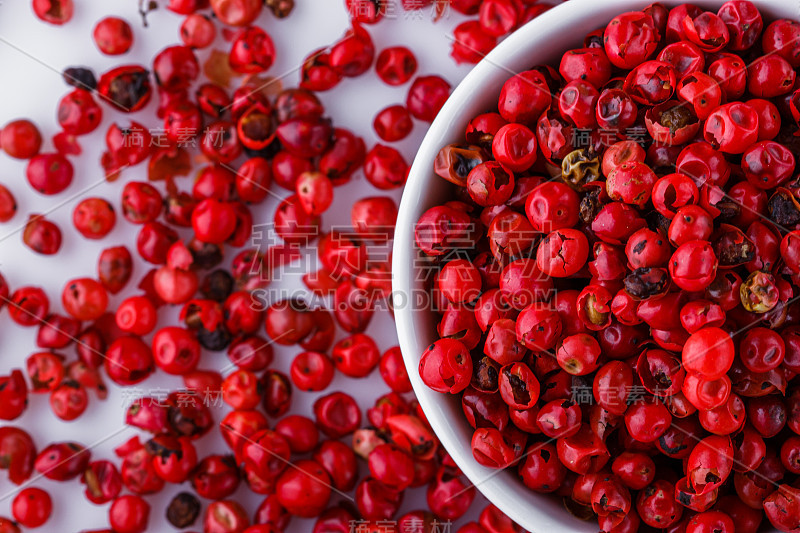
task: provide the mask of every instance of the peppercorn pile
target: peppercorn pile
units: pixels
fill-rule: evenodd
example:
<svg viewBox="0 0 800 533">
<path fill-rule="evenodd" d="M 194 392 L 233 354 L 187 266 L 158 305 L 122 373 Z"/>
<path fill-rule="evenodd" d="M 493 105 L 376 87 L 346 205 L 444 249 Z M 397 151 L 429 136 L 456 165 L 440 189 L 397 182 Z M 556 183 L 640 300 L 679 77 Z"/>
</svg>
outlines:
<svg viewBox="0 0 800 533">
<path fill-rule="evenodd" d="M 108 16 L 94 23 L 91 39 L 108 61 L 70 66 L 61 75 L 69 90 L 56 104 L 57 132 L 22 118 L 6 123 L 0 133 L 3 154 L 24 163 L 24 178 L 5 174 L 0 189 L 0 221 L 24 247 L 21 258 L 2 257 L 16 275 L 0 276 L 0 319 L 6 331 L 30 333 L 28 353 L 12 353 L 4 344 L 0 398 L 0 468 L 7 469 L 0 533 L 64 530 L 61 518 L 84 516 L 69 496 L 102 510 L 103 523 L 87 512 L 83 531 L 121 533 L 167 530 L 164 519 L 177 529 L 221 533 L 331 532 L 484 533 L 522 531 L 492 505 L 472 510 L 473 523 L 462 524 L 476 493 L 437 441 L 415 399 L 397 346 L 382 350 L 366 329 L 383 316 L 390 328 L 390 253 L 376 259 L 375 249 L 390 250 L 399 197 L 415 147 L 389 144 L 408 139 L 415 125 L 430 123 L 449 95 L 451 84 L 439 75 L 420 75 L 417 57 L 404 45 L 377 47 L 378 33 L 367 28 L 390 16 L 389 7 L 446 20 L 480 12 L 480 21 L 454 44 L 454 58 L 466 62 L 460 43 L 489 36 L 492 43 L 548 6 L 534 2 L 486 0 L 482 2 L 339 0 L 353 21 L 345 35 L 309 55 L 288 77 L 273 78 L 281 50 L 268 32 L 293 12 L 294 0 L 140 0 L 139 19 Z M 400 87 L 406 101 L 380 110 L 371 126 L 382 143 L 369 147 L 360 136 L 334 122 L 347 110 L 327 109 L 320 94 L 361 75 L 371 83 Z M 33 0 L 24 3 L 42 22 L 45 33 L 79 21 L 87 7 L 69 0 Z M 149 28 L 180 15 L 179 43 L 163 48 L 142 64 L 130 60 Z M 76 249 L 88 243 L 102 243 L 94 268 L 66 281 L 57 261 L 75 261 Z M 20 278 L 17 266 L 35 256 L 51 262 L 49 279 Z M 273 292 L 285 270 L 302 268 L 303 295 Z M 100 181 L 88 187 L 82 172 L 98 134 L 103 147 L 101 159 L 89 161 Z M 124 402 L 101 421 L 103 438 L 93 442 L 98 403 Z M 352 381 L 370 376 L 370 408 L 359 407 Z M 366 176 L 357 196 L 343 203 L 335 189 Z M 322 215 L 345 205 L 347 227 L 322 224 Z M 29 201 L 27 187 L 53 207 L 45 209 Z M 62 206 L 72 215 L 73 233 L 59 220 Z M 61 293 L 47 294 L 55 279 Z"/>
<path fill-rule="evenodd" d="M 416 245 L 436 266 L 428 278 L 439 319 L 437 340 L 420 356 L 419 373 L 424 382 L 437 392 L 459 395 L 467 421 L 475 429 L 470 447 L 480 465 L 514 469 L 530 490 L 558 495 L 576 516 L 597 520 L 603 532 L 632 532 L 647 526 L 668 531 L 752 533 L 770 525 L 784 532 L 800 532 L 800 273 L 800 183 L 795 162 L 800 153 L 800 23 L 794 20 L 764 20 L 752 1 L 731 0 L 712 13 L 686 3 L 670 9 L 657 3 L 619 16 L 586 36 L 582 47 L 565 52 L 557 65 L 539 65 L 506 80 L 495 111 L 473 117 L 460 143 L 441 148 L 433 171 L 454 184 L 452 200 L 424 212 L 416 228 Z"/>
</svg>

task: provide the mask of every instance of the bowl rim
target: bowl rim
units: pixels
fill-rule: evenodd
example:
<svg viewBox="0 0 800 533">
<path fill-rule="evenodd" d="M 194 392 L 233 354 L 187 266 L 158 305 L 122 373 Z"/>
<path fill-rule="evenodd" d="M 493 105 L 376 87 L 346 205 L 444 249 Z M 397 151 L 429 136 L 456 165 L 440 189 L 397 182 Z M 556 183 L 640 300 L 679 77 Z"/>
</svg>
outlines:
<svg viewBox="0 0 800 533">
<path fill-rule="evenodd" d="M 503 81 L 521 70 L 514 65 L 552 64 L 552 60 L 570 48 L 580 47 L 583 36 L 598 27 L 595 21 L 605 24 L 618 14 L 644 8 L 654 0 L 568 0 L 558 5 L 529 22 L 506 38 L 472 69 L 454 90 L 425 135 L 411 167 L 398 212 L 393 249 L 392 270 L 393 274 L 392 295 L 398 339 L 409 376 L 416 396 L 437 437 L 469 481 L 492 503 L 521 526 L 531 531 L 544 531 L 548 528 L 584 532 L 597 532 L 597 527 L 572 517 L 555 499 L 529 490 L 510 469 L 496 470 L 481 466 L 472 456 L 466 431 L 473 432 L 458 408 L 459 421 L 451 419 L 456 399 L 429 389 L 419 377 L 418 365 L 421 354 L 434 337 L 435 321 L 430 320 L 431 310 L 414 309 L 415 293 L 424 289 L 421 281 L 414 276 L 416 259 L 420 254 L 414 241 L 414 226 L 423 212 L 447 197 L 444 185 L 437 188 L 436 180 L 446 183 L 432 172 L 433 162 L 441 147 L 453 142 L 463 142 L 463 128 L 472 114 L 464 108 L 481 109 L 479 101 L 496 99 Z M 783 0 L 754 0 L 765 19 L 786 18 L 800 19 L 800 3 Z M 725 0 L 694 0 L 693 5 L 716 10 Z M 686 0 L 660 0 L 668 8 L 682 3 Z M 561 46 L 564 41 L 572 45 Z"/>
</svg>

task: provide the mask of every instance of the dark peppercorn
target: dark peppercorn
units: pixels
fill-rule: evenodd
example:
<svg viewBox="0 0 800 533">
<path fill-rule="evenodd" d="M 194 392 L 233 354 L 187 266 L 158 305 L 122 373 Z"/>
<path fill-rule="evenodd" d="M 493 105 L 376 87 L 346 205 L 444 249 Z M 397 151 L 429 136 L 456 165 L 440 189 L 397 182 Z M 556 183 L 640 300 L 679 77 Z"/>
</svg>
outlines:
<svg viewBox="0 0 800 533">
<path fill-rule="evenodd" d="M 200 511 L 200 503 L 197 497 L 187 492 L 181 492 L 174 497 L 169 504 L 166 514 L 169 522 L 176 528 L 181 529 L 191 526 L 195 522 Z"/>
<path fill-rule="evenodd" d="M 96 89 L 97 85 L 96 78 L 92 70 L 84 67 L 67 67 L 62 74 L 64 80 L 67 84 L 73 87 L 85 89 L 90 91 Z"/>
</svg>

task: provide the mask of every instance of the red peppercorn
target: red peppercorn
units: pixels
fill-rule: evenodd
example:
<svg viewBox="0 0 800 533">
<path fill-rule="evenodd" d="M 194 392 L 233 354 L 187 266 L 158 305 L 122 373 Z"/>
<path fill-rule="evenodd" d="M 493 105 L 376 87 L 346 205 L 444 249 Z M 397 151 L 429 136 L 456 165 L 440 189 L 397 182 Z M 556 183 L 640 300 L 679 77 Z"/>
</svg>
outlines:
<svg viewBox="0 0 800 533">
<path fill-rule="evenodd" d="M 154 74 L 158 85 L 167 91 L 175 92 L 185 89 L 198 77 L 200 70 L 197 60 L 192 49 L 184 46 L 171 46 L 164 49 L 154 58 L 153 65 Z"/>
<path fill-rule="evenodd" d="M 63 360 L 60 356 L 47 352 L 41 352 L 30 355 L 26 362 L 27 372 L 32 382 L 32 392 L 48 392 L 54 390 L 61 382 L 65 374 Z"/>
<path fill-rule="evenodd" d="M 657 480 L 639 493 L 636 503 L 636 508 L 642 522 L 652 527 L 661 528 L 667 528 L 679 522 L 682 516 L 684 508 L 675 499 L 675 489 L 673 484 L 665 480 Z"/>
<path fill-rule="evenodd" d="M 713 232 L 713 228 L 714 222 L 712 218 L 702 207 L 695 205 L 689 205 L 679 208 L 669 226 L 668 233 L 669 242 L 678 247 L 690 241 L 705 241 L 709 240 Z"/>
<path fill-rule="evenodd" d="M 250 524 L 248 516 L 243 507 L 235 501 L 229 500 L 219 500 L 211 503 L 206 509 L 203 521 L 203 530 L 209 533 L 228 533 L 238 531 L 244 532 Z M 258 3 L 259 9 L 262 4 Z"/>
<path fill-rule="evenodd" d="M 669 262 L 669 271 L 674 282 L 684 290 L 695 291 L 702 290 L 709 286 L 714 279 L 718 265 L 718 260 L 711 246 L 707 241 L 693 240 L 680 245 L 673 255 Z"/>
<path fill-rule="evenodd" d="M 116 17 L 107 17 L 100 20 L 96 25 L 93 31 L 93 36 L 95 43 L 100 51 L 104 54 L 109 55 L 120 55 L 126 53 L 131 47 L 133 43 L 133 33 L 129 24 L 123 19 Z"/>
<path fill-rule="evenodd" d="M 108 347 L 104 363 L 106 371 L 113 382 L 122 385 L 133 385 L 146 379 L 153 370 L 153 357 L 150 349 L 139 337 L 130 336 L 117 339 Z"/>
<path fill-rule="evenodd" d="M 276 130 L 276 134 L 284 149 L 293 155 L 303 158 L 311 158 L 322 155 L 328 148 L 330 144 L 331 130 L 329 123 L 322 121 L 312 121 L 298 118 L 294 118 L 281 123 Z"/>
<path fill-rule="evenodd" d="M 86 485 L 85 494 L 87 498 L 93 503 L 100 505 L 107 503 L 115 499 L 120 493 L 122 486 L 122 479 L 119 472 L 114 464 L 108 461 L 102 460 L 100 461 L 93 461 L 82 475 L 81 482 Z"/>
<path fill-rule="evenodd" d="M 106 143 L 108 150 L 104 157 L 112 160 L 115 165 L 135 165 L 140 163 L 150 155 L 153 141 L 149 131 L 140 124 L 132 121 L 128 127 L 123 128 L 116 124 L 112 124 L 106 132 Z"/>
<path fill-rule="evenodd" d="M 280 372 L 272 370 L 268 370 L 260 379 L 261 388 L 264 392 L 262 399 L 262 405 L 267 414 L 274 417 L 280 417 L 288 411 L 291 405 L 292 395 L 292 389 L 290 381 L 288 377 Z"/>
<path fill-rule="evenodd" d="M 45 219 L 42 215 L 38 215 L 32 214 L 24 227 L 22 238 L 23 243 L 35 252 L 45 255 L 52 255 L 57 253 L 61 247 L 62 239 L 62 234 L 60 228 L 54 223 Z"/>
<path fill-rule="evenodd" d="M 631 437 L 640 442 L 652 442 L 659 438 L 666 430 L 670 425 L 672 421 L 672 415 L 664 405 L 656 400 L 650 401 L 638 401 L 631 406 L 625 413 L 625 425 Z"/>
<path fill-rule="evenodd" d="M 36 16 L 43 21 L 55 25 L 64 25 L 72 19 L 74 8 L 73 0 L 33 0 L 33 10 Z"/>
<path fill-rule="evenodd" d="M 74 442 L 58 442 L 49 445 L 40 451 L 35 461 L 35 469 L 46 478 L 56 481 L 65 481 L 76 478 L 84 472 L 90 461 L 91 452 L 81 445 Z"/>
<path fill-rule="evenodd" d="M 645 164 L 637 161 L 628 161 L 615 168 L 607 177 L 606 186 L 607 193 L 612 200 L 621 201 L 641 208 L 649 201 L 652 190 L 658 178 L 654 172 Z"/>
<path fill-rule="evenodd" d="M 50 393 L 50 405 L 55 415 L 59 418 L 65 421 L 71 421 L 77 419 L 86 409 L 88 405 L 88 396 L 85 388 L 75 381 L 65 380 Z"/>
<path fill-rule="evenodd" d="M 138 65 L 126 65 L 110 70 L 103 74 L 97 82 L 97 92 L 108 102 L 112 104 L 121 111 L 131 113 L 144 107 L 149 102 L 153 92 L 149 74 L 145 68 Z"/>
<path fill-rule="evenodd" d="M 453 31 L 453 39 L 451 55 L 457 64 L 465 63 L 476 64 L 492 50 L 497 45 L 497 38 L 485 31 L 479 20 L 468 20 L 455 27 Z"/>
<path fill-rule="evenodd" d="M 40 325 L 37 335 L 36 343 L 38 347 L 56 349 L 63 348 L 72 343 L 74 339 L 80 332 L 81 325 L 79 320 L 56 314 L 50 314 L 46 318 Z"/>
<path fill-rule="evenodd" d="M 642 63 L 655 52 L 659 36 L 652 17 L 647 14 L 635 11 L 620 15 L 613 19 L 606 27 L 604 38 L 605 51 L 611 63 L 619 68 L 630 69 L 635 67 Z"/>
<path fill-rule="evenodd" d="M 538 443 L 532 445 L 526 450 L 524 462 L 520 462 L 519 472 L 524 484 L 529 488 L 538 492 L 546 493 L 553 492 L 560 487 L 567 471 L 558 458 L 554 443 Z"/>
<path fill-rule="evenodd" d="M 388 190 L 400 187 L 404 185 L 407 178 L 409 167 L 400 152 L 394 148 L 385 145 L 377 144 L 366 156 L 364 163 L 364 172 L 369 182 L 377 188 L 383 190 Z"/>
<path fill-rule="evenodd" d="M 568 373 L 574 375 L 586 375 L 594 372 L 599 367 L 598 363 L 601 352 L 600 346 L 594 338 L 587 334 L 579 333 L 579 334 L 568 336 L 563 339 L 556 352 L 556 357 L 560 366 Z"/>
<path fill-rule="evenodd" d="M 392 237 L 397 216 L 397 207 L 393 199 L 389 197 L 376 196 L 359 199 L 351 206 L 351 223 L 353 228 L 364 237 L 377 242 L 384 242 Z"/>
<path fill-rule="evenodd" d="M 379 364 L 380 374 L 386 384 L 395 392 L 402 393 L 411 391 L 411 384 L 402 357 L 399 347 L 393 347 L 386 351 L 381 357 Z"/>
<path fill-rule="evenodd" d="M 413 122 L 410 114 L 404 106 L 398 105 L 394 105 L 381 110 L 374 119 L 373 126 L 376 132 L 381 139 L 386 142 L 395 142 L 404 139 L 410 134 L 413 127 Z"/>
<path fill-rule="evenodd" d="M 554 277 L 567 277 L 579 271 L 585 264 L 588 258 L 589 249 L 587 239 L 582 232 L 572 229 L 561 229 L 549 233 L 540 243 L 537 252 L 537 266 L 544 273 Z"/>
<path fill-rule="evenodd" d="M 8 479 L 17 486 L 28 480 L 33 472 L 33 465 L 36 458 L 36 447 L 30 435 L 22 429 L 10 426 L 4 426 L 0 431 L 0 448 L 2 448 L 9 458 L 9 464 L 3 467 L 8 470 Z"/>
<path fill-rule="evenodd" d="M 723 152 L 736 154 L 742 153 L 758 139 L 758 113 L 749 105 L 739 102 L 733 102 L 721 106 L 709 115 L 705 125 L 705 140 Z"/>
<path fill-rule="evenodd" d="M 451 87 L 449 83 L 440 77 L 435 75 L 431 76 L 425 76 L 416 78 L 409 89 L 406 103 L 406 107 L 413 117 L 426 122 L 432 122 L 435 117 L 449 96 Z"/>
<path fill-rule="evenodd" d="M 788 181 L 795 169 L 795 159 L 793 154 L 784 146 L 773 141 L 761 141 L 751 146 L 744 151 L 742 158 L 742 168 L 746 178 L 752 185 L 761 189 L 771 189 L 779 186 Z"/>
<path fill-rule="evenodd" d="M 13 420 L 19 417 L 26 409 L 28 400 L 28 390 L 22 372 L 17 369 L 11 371 L 10 375 L 0 377 L 0 384 L 4 385 L 0 393 L 0 405 L 3 409 L 0 419 L 7 420 Z"/>
<path fill-rule="evenodd" d="M 229 58 L 229 62 L 232 69 L 237 72 L 247 74 L 262 72 L 267 70 L 272 66 L 275 56 L 274 44 L 267 33 L 258 27 L 252 26 L 240 30 L 234 37 Z"/>
<path fill-rule="evenodd" d="M 352 397 L 342 392 L 335 392 L 319 398 L 314 403 L 315 420 L 319 428 L 323 433 L 332 438 L 338 438 L 350 434 L 359 427 L 361 420 L 361 413 L 359 408 Z"/>
<path fill-rule="evenodd" d="M 312 460 L 302 460 L 297 462 L 296 467 L 287 469 L 277 480 L 276 491 L 279 502 L 291 514 L 300 517 L 309 518 L 317 516 L 322 512 L 327 505 L 331 494 L 330 478 L 323 468 L 316 462 Z"/>
<path fill-rule="evenodd" d="M 660 61 L 646 61 L 633 69 L 626 77 L 623 88 L 637 103 L 652 106 L 667 102 L 673 94 L 677 83 L 677 76 L 671 65 Z M 653 83 L 654 79 L 658 83 Z"/>
<path fill-rule="evenodd" d="M 78 203 L 73 212 L 73 223 L 78 231 L 85 237 L 89 239 L 99 239 L 105 237 L 114 227 L 116 220 L 116 216 L 113 207 L 109 202 L 102 198 L 87 198 Z"/>
<path fill-rule="evenodd" d="M 181 39 L 185 45 L 194 48 L 202 49 L 211 45 L 216 37 L 216 28 L 213 22 L 205 15 L 197 13 L 192 13 L 187 16 L 181 25 L 179 32 Z"/>
<path fill-rule="evenodd" d="M 438 517 L 444 520 L 457 520 L 467 512 L 475 497 L 474 486 L 467 485 L 463 477 L 451 471 L 445 466 L 441 466 L 437 472 L 435 477 L 428 486 L 426 497 L 429 508 Z"/>
<path fill-rule="evenodd" d="M 375 55 L 375 48 L 370 35 L 365 29 L 358 24 L 354 24 L 352 29 L 347 31 L 342 39 L 336 42 L 330 47 L 329 65 L 347 77 L 357 77 L 368 71 L 372 65 Z"/>
<path fill-rule="evenodd" d="M 22 490 L 15 496 L 12 502 L 12 513 L 16 521 L 25 528 L 35 528 L 40 527 L 48 521 L 52 512 L 52 501 L 50 495 L 45 491 L 39 488 L 34 487 L 30 487 Z"/>
<path fill-rule="evenodd" d="M 109 522 L 115 531 L 121 533 L 142 533 L 146 531 L 149 519 L 150 507 L 149 503 L 139 496 L 133 495 L 123 495 L 114 500 L 109 510 Z"/>
<path fill-rule="evenodd" d="M 711 53 L 718 52 L 727 46 L 730 39 L 730 34 L 724 21 L 717 15 L 711 12 L 703 12 L 696 16 L 691 16 L 684 18 L 681 22 L 681 29 L 685 38 L 696 45 L 704 51 Z"/>
<path fill-rule="evenodd" d="M 333 132 L 333 145 L 320 157 L 319 170 L 328 176 L 336 187 L 347 182 L 355 171 L 364 163 L 366 149 L 363 139 L 342 128 L 335 128 Z"/>
<path fill-rule="evenodd" d="M 678 41 L 667 45 L 658 55 L 657 60 L 671 64 L 675 70 L 678 79 L 682 79 L 692 74 L 702 72 L 706 64 L 705 54 L 698 46 L 688 41 Z"/>
<path fill-rule="evenodd" d="M 31 121 L 24 119 L 19 119 L 7 123 L 0 131 L 0 146 L 8 156 L 18 159 L 29 159 L 38 154 L 42 143 L 42 137 L 36 125 Z"/>
<path fill-rule="evenodd" d="M 322 173 L 316 172 L 304 172 L 298 176 L 296 183 L 296 189 L 297 197 L 304 210 L 308 215 L 315 216 L 322 215 L 329 208 L 333 201 L 333 185 L 330 179 Z"/>
<path fill-rule="evenodd" d="M 141 336 L 150 333 L 155 327 L 157 318 L 156 313 L 156 309 L 150 299 L 145 296 L 136 296 L 125 299 L 118 307 L 116 313 L 116 322 L 118 327 L 123 331 Z"/>
<path fill-rule="evenodd" d="M 59 104 L 57 113 L 59 124 L 66 133 L 73 135 L 83 135 L 91 132 L 98 127 L 102 119 L 102 110 L 99 105 L 95 102 L 91 92 L 79 88 L 63 97 Z"/>
<path fill-rule="evenodd" d="M 166 327 L 159 330 L 153 337 L 152 346 L 153 359 L 157 366 L 169 374 L 186 375 L 195 370 L 200 358 L 200 345 L 192 333 L 186 329 L 175 327 Z"/>
<path fill-rule="evenodd" d="M 296 356 L 291 365 L 291 377 L 293 384 L 301 390 L 312 391 L 320 391 L 326 389 L 334 377 L 335 366 L 329 357 L 324 354 L 316 352 L 302 352 Z"/>
<path fill-rule="evenodd" d="M 343 74 L 340 70 L 333 67 L 330 63 L 330 53 L 328 48 L 323 48 L 313 52 L 307 57 L 303 63 L 301 71 L 301 80 L 299 86 L 304 90 L 319 92 L 330 90 L 337 85 L 343 78 Z"/>
<path fill-rule="evenodd" d="M 380 357 L 380 353 L 374 341 L 369 336 L 359 333 L 340 341 L 333 347 L 332 354 L 332 358 L 336 368 L 347 376 L 356 378 L 365 377 L 371 373 L 377 365 Z"/>
<path fill-rule="evenodd" d="M 792 40 L 796 35 L 798 24 L 797 22 L 789 19 L 777 19 L 767 26 L 762 37 L 762 44 L 765 53 L 779 55 L 791 63 L 796 68 L 799 64 L 795 51 L 797 48 L 797 43 Z"/>
<path fill-rule="evenodd" d="M 551 102 L 550 90 L 543 75 L 537 71 L 531 70 L 519 74 L 509 79 L 504 85 L 501 91 L 498 105 L 500 114 L 506 121 L 519 123 L 530 126 L 536 121 L 549 106 Z"/>
<path fill-rule="evenodd" d="M 334 488 L 343 491 L 349 491 L 353 489 L 358 479 L 358 466 L 356 456 L 351 447 L 336 440 L 323 440 L 313 453 L 313 457 L 316 462 L 323 467 L 330 477 L 331 482 Z"/>
<path fill-rule="evenodd" d="M 26 168 L 26 176 L 31 186 L 41 194 L 50 195 L 58 194 L 67 188 L 71 184 L 74 174 L 74 170 L 72 164 L 62 154 L 55 153 L 33 155 L 30 159 Z"/>
</svg>

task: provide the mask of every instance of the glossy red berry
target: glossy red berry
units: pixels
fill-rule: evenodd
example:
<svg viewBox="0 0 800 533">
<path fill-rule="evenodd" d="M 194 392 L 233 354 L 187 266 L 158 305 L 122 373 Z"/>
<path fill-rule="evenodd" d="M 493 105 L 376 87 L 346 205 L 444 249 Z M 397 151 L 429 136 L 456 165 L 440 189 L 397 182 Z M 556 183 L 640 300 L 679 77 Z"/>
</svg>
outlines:
<svg viewBox="0 0 800 533">
<path fill-rule="evenodd" d="M 112 381 L 121 385 L 133 385 L 146 379 L 153 370 L 153 357 L 150 348 L 140 338 L 133 336 L 121 337 L 110 344 L 106 352 L 106 357 L 104 363 L 106 371 Z"/>
<path fill-rule="evenodd" d="M 280 503 L 287 511 L 295 516 L 309 518 L 319 515 L 326 506 L 331 494 L 329 482 L 330 478 L 323 468 L 313 460 L 302 460 L 297 463 L 297 468 L 288 468 L 278 479 L 276 487 L 276 493 Z"/>
<path fill-rule="evenodd" d="M 165 327 L 158 330 L 153 337 L 152 344 L 152 352 L 154 363 L 161 369 L 169 374 L 186 375 L 195 369 L 200 359 L 201 347 L 194 334 L 189 330 L 177 327 Z M 147 307 L 146 303 L 143 307 Z"/>
<path fill-rule="evenodd" d="M 73 0 L 33 0 L 33 10 L 36 16 L 43 21 L 55 25 L 61 25 L 65 24 L 71 20 L 74 12 L 74 5 Z"/>
<path fill-rule="evenodd" d="M 100 51 L 107 55 L 120 55 L 126 53 L 131 47 L 133 43 L 133 33 L 129 24 L 123 19 L 116 17 L 106 17 L 98 22 L 93 31 L 93 36 L 95 43 Z"/>
<path fill-rule="evenodd" d="M 458 341 L 450 339 L 441 339 L 430 346 L 422 356 L 420 363 L 420 374 L 426 385 L 439 392 L 457 393 L 465 389 L 469 384 L 472 373 L 472 360 L 465 346 Z"/>
<path fill-rule="evenodd" d="M 405 107 L 401 105 L 394 105 L 383 109 L 376 115 L 373 123 L 373 127 L 379 137 L 386 142 L 394 142 L 399 141 L 407 137 L 411 132 L 413 128 L 413 123 L 411 115 Z"/>
<path fill-rule="evenodd" d="M 385 383 L 395 392 L 399 393 L 410 392 L 411 385 L 399 347 L 392 347 L 382 354 L 379 364 L 379 368 L 381 376 Z"/>
<path fill-rule="evenodd" d="M 658 400 L 636 401 L 625 413 L 625 425 L 631 437 L 640 442 L 652 442 L 659 438 L 666 430 L 670 425 L 672 421 L 672 416 L 668 409 Z"/>
<path fill-rule="evenodd" d="M 373 149 L 368 152 L 364 161 L 364 172 L 369 182 L 377 188 L 383 190 L 395 189 L 404 185 L 407 178 L 409 167 L 401 153 L 394 148 L 385 145 L 377 144 Z"/>
<path fill-rule="evenodd" d="M 759 132 L 758 123 L 758 113 L 750 106 L 741 102 L 732 102 L 721 106 L 711 113 L 705 123 L 704 137 L 714 148 L 726 153 L 737 154 L 743 153 L 748 147 L 757 141 Z"/>
<path fill-rule="evenodd" d="M 14 498 L 11 507 L 13 516 L 18 523 L 24 527 L 29 528 L 36 528 L 40 527 L 46 523 L 50 517 L 53 505 L 50 495 L 45 491 L 39 488 L 33 487 L 22 489 Z"/>
<path fill-rule="evenodd" d="M 74 171 L 72 164 L 62 155 L 58 153 L 36 154 L 28 161 L 26 169 L 26 176 L 29 183 L 34 189 L 42 194 L 49 195 L 57 194 L 65 190 L 72 182 Z"/>
<path fill-rule="evenodd" d="M 117 309 L 115 317 L 117 327 L 122 331 L 139 335 L 145 335 L 149 333 L 154 329 L 157 319 L 157 311 L 156 306 L 148 296 L 136 296 L 128 298 L 121 303 Z"/>
<path fill-rule="evenodd" d="M 0 148 L 8 155 L 16 159 L 29 159 L 38 154 L 42 143 L 42 138 L 38 128 L 34 123 L 26 119 L 17 119 L 6 124 L 0 131 Z"/>
<path fill-rule="evenodd" d="M 698 331 L 691 336 L 683 347 L 682 355 L 684 367 L 690 372 L 694 373 L 706 380 L 713 381 L 720 378 L 729 370 L 734 359 L 735 347 L 728 333 L 720 328 L 708 327 Z"/>
<path fill-rule="evenodd" d="M 406 107 L 413 117 L 426 122 L 432 122 L 449 96 L 451 87 L 449 83 L 440 77 L 435 76 L 425 76 L 416 78 L 409 89 L 406 103 Z"/>
<path fill-rule="evenodd" d="M 786 147 L 773 141 L 762 141 L 747 148 L 742 157 L 742 168 L 749 183 L 760 189 L 772 189 L 781 185 L 788 181 L 795 169 L 795 157 Z"/>
<path fill-rule="evenodd" d="M 673 280 L 680 288 L 690 291 L 696 291 L 703 290 L 710 285 L 715 278 L 719 262 L 709 242 L 700 240 L 692 240 L 680 245 L 669 261 L 669 272 Z"/>
<path fill-rule="evenodd" d="M 275 50 L 273 42 L 269 35 L 259 27 L 252 26 L 242 29 L 234 36 L 229 57 L 229 62 L 232 69 L 237 72 L 247 74 L 262 72 L 269 69 L 273 64 L 275 56 Z"/>
<path fill-rule="evenodd" d="M 59 227 L 51 221 L 47 220 L 41 215 L 32 214 L 25 225 L 22 235 L 22 242 L 29 248 L 35 252 L 45 255 L 52 255 L 57 253 L 60 249 L 62 242 L 62 233 Z"/>
<path fill-rule="evenodd" d="M 536 258 L 538 268 L 544 273 L 553 277 L 568 277 L 576 273 L 585 265 L 588 258 L 589 250 L 588 242 L 585 235 L 577 229 L 562 229 L 551 232 L 543 239 L 539 245 Z"/>
<path fill-rule="evenodd" d="M 124 495 L 114 500 L 109 510 L 109 522 L 115 531 L 121 533 L 142 533 L 147 530 L 149 519 L 150 507 L 149 503 L 139 496 L 133 495 Z"/>
<path fill-rule="evenodd" d="M 66 421 L 71 421 L 77 419 L 86 409 L 88 405 L 88 397 L 86 389 L 76 382 L 71 380 L 65 380 L 51 392 L 49 400 L 51 408 L 56 416 L 60 419 Z"/>
<path fill-rule="evenodd" d="M 358 332 L 357 334 L 339 341 L 333 348 L 331 355 L 336 368 L 347 376 L 356 378 L 365 377 L 370 374 L 378 364 L 380 357 L 380 353 L 376 344 L 372 338 Z"/>
<path fill-rule="evenodd" d="M 382 81 L 387 84 L 393 86 L 402 85 L 410 80 L 417 71 L 417 61 L 415 56 L 412 51 L 405 47 L 399 46 L 387 48 L 381 51 L 376 60 L 376 72 Z"/>
<path fill-rule="evenodd" d="M 106 200 L 102 198 L 87 198 L 78 203 L 73 212 L 73 223 L 78 231 L 85 237 L 89 239 L 99 239 L 104 237 L 113 230 L 116 220 L 116 215 L 113 206 Z"/>
<path fill-rule="evenodd" d="M 595 338 L 587 334 L 580 333 L 575 335 L 565 337 L 562 341 L 556 352 L 556 357 L 561 368 L 569 374 L 580 376 L 593 373 L 599 367 L 599 363 L 601 352 L 601 348 Z"/>
<path fill-rule="evenodd" d="M 65 132 L 72 135 L 83 135 L 91 132 L 98 127 L 102 118 L 102 110 L 99 105 L 95 102 L 91 92 L 79 88 L 63 97 L 59 103 L 57 114 L 58 120 L 60 125 Z"/>
<path fill-rule="evenodd" d="M 216 37 L 216 29 L 212 20 L 205 15 L 197 13 L 192 13 L 187 16 L 182 23 L 179 31 L 181 39 L 186 46 L 200 49 L 205 48 L 211 45 Z"/>
<path fill-rule="evenodd" d="M 604 38 L 605 51 L 611 63 L 620 68 L 630 69 L 640 64 L 650 57 L 655 52 L 658 42 L 658 31 L 651 16 L 641 12 L 630 12 L 616 17 L 606 26 Z"/>
</svg>

